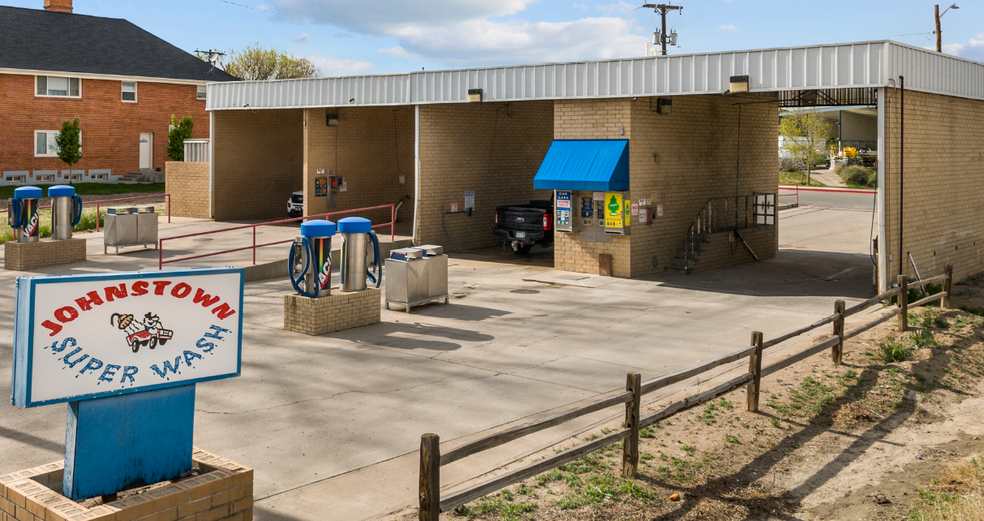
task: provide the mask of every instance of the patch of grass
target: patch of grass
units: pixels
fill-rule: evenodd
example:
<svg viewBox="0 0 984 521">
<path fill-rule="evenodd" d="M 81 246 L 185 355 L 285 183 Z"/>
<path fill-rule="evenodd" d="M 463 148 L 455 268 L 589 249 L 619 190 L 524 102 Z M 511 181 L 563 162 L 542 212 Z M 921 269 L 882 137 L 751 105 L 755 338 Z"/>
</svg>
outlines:
<svg viewBox="0 0 984 521">
<path fill-rule="evenodd" d="M 915 521 L 968 521 L 984 519 L 984 468 L 975 458 L 970 461 L 955 465 L 947 469 L 941 477 L 932 479 L 930 486 L 918 490 L 912 509 L 907 514 L 909 519 Z"/>
<path fill-rule="evenodd" d="M 799 171 L 784 171 L 780 173 L 779 180 L 779 184 L 784 185 L 795 185 L 806 186 L 806 173 Z M 825 187 L 826 185 L 811 177 L 809 186 L 818 187 Z"/>
<path fill-rule="evenodd" d="M 904 361 L 908 359 L 910 355 L 910 350 L 902 340 L 895 339 L 894 337 L 889 337 L 883 342 L 876 343 L 878 355 L 885 364 Z"/>
<path fill-rule="evenodd" d="M 548 483 L 553 482 L 560 481 L 564 479 L 563 474 L 557 470 L 552 470 L 550 472 L 538 475 L 535 480 L 535 486 L 540 487 Z"/>
<path fill-rule="evenodd" d="M 980 316 L 984 316 L 984 308 L 975 307 L 962 305 L 959 309 L 968 313 Z"/>
<path fill-rule="evenodd" d="M 639 430 L 639 434 L 640 438 L 644 438 L 648 439 L 655 438 L 655 435 L 650 427 L 646 427 Z"/>
<path fill-rule="evenodd" d="M 911 333 L 910 338 L 914 346 L 919 349 L 936 346 L 939 344 L 928 329 L 923 329 L 916 333 Z M 907 359 L 909 355 L 907 348 L 904 354 L 899 354 L 900 358 L 891 360 L 894 361 L 902 361 Z"/>
<path fill-rule="evenodd" d="M 730 434 L 726 434 L 725 436 L 725 440 L 730 443 L 737 444 L 741 443 L 738 437 Z"/>
</svg>

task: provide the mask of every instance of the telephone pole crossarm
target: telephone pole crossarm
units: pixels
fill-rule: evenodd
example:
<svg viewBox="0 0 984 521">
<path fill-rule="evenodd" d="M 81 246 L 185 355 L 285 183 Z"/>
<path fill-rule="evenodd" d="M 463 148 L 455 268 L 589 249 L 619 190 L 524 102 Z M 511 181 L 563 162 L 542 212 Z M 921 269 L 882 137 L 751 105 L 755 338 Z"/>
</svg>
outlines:
<svg viewBox="0 0 984 521">
<path fill-rule="evenodd" d="M 662 23 L 662 30 L 660 34 L 661 54 L 665 56 L 667 53 L 667 42 L 668 36 L 666 30 L 666 16 L 669 11 L 682 11 L 683 6 L 676 6 L 664 4 L 644 4 L 642 8 L 651 8 L 660 14 Z"/>
</svg>

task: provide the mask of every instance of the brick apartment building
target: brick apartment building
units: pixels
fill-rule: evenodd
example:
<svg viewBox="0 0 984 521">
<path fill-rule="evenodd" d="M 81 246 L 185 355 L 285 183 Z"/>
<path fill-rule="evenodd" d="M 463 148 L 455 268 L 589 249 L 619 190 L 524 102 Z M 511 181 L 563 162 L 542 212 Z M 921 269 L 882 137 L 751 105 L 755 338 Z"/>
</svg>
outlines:
<svg viewBox="0 0 984 521">
<path fill-rule="evenodd" d="M 72 0 L 44 0 L 44 10 L 0 6 L 0 173 L 0 184 L 42 184 L 68 182 L 68 167 L 58 158 L 54 139 L 63 122 L 79 117 L 83 157 L 79 164 L 73 166 L 74 182 L 109 181 L 131 172 L 162 170 L 167 159 L 167 135 L 172 115 L 179 119 L 189 115 L 195 122 L 193 138 L 207 138 L 209 133 L 208 115 L 205 109 L 206 82 L 236 81 L 234 77 L 155 36 L 125 20 L 72 14 Z M 54 35 L 58 38 L 37 38 L 39 34 Z"/>
</svg>

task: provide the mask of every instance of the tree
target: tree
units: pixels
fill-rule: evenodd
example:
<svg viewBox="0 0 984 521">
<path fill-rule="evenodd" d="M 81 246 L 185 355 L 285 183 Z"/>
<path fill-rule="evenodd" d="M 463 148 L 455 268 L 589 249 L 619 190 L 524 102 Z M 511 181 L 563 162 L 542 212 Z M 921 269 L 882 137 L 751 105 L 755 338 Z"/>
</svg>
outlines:
<svg viewBox="0 0 984 521">
<path fill-rule="evenodd" d="M 176 161 L 184 161 L 184 150 L 183 145 L 185 140 L 192 137 L 193 121 L 191 117 L 185 116 L 179 123 L 175 124 L 175 117 L 172 113 L 171 118 L 171 128 L 168 133 L 168 142 L 167 153 L 169 157 Z"/>
<path fill-rule="evenodd" d="M 807 186 L 811 185 L 810 173 L 822 157 L 831 129 L 830 123 L 818 112 L 796 112 L 784 115 L 781 119 L 779 126 L 779 135 L 785 138 L 783 148 L 789 152 L 791 156 L 801 162 L 806 170 Z"/>
<path fill-rule="evenodd" d="M 72 173 L 72 165 L 78 163 L 82 157 L 81 144 L 80 138 L 81 134 L 78 117 L 72 121 L 64 121 L 61 129 L 56 138 L 56 144 L 58 148 L 57 154 L 60 159 L 69 165 L 69 182 L 71 185 Z"/>
<path fill-rule="evenodd" d="M 320 76 L 321 72 L 314 64 L 307 59 L 271 49 L 263 49 L 258 42 L 253 46 L 247 46 L 244 50 L 231 52 L 229 62 L 225 64 L 225 72 L 244 80 L 250 81 L 255 80 L 305 78 Z"/>
</svg>

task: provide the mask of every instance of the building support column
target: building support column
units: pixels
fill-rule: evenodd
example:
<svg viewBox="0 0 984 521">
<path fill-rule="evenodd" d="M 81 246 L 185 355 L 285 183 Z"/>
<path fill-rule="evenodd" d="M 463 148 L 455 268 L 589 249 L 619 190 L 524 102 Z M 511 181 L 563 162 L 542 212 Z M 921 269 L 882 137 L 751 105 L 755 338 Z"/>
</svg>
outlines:
<svg viewBox="0 0 984 521">
<path fill-rule="evenodd" d="M 886 230 L 886 194 L 887 190 L 886 177 L 886 133 L 887 129 L 886 120 L 886 99 L 887 89 L 881 86 L 877 93 L 877 189 L 878 251 L 877 261 L 878 279 L 878 293 L 888 291 L 889 283 L 887 278 L 888 270 L 888 258 L 889 254 Z"/>
<path fill-rule="evenodd" d="M 420 105 L 415 105 L 414 110 L 414 204 L 413 229 L 413 244 L 418 244 L 418 229 L 420 205 Z"/>
</svg>

